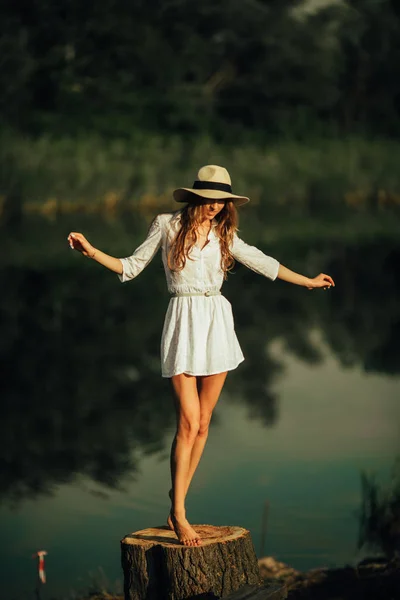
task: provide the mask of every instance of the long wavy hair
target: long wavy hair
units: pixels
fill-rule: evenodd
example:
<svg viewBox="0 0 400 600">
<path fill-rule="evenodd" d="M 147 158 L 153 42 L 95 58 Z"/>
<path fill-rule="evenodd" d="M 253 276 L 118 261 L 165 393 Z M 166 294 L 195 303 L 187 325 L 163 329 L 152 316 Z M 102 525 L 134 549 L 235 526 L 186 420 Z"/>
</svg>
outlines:
<svg viewBox="0 0 400 600">
<path fill-rule="evenodd" d="M 197 241 L 196 234 L 197 229 L 204 219 L 204 211 L 205 203 L 188 203 L 182 210 L 180 214 L 180 228 L 174 240 L 172 241 L 168 255 L 168 266 L 173 271 L 180 271 L 185 267 L 186 261 L 191 250 Z M 215 232 L 219 240 L 221 252 L 221 268 L 224 272 L 226 277 L 228 272 L 233 268 L 235 262 L 230 250 L 234 235 L 238 228 L 238 217 L 236 207 L 232 201 L 226 201 L 223 208 L 214 218 L 216 223 Z"/>
</svg>

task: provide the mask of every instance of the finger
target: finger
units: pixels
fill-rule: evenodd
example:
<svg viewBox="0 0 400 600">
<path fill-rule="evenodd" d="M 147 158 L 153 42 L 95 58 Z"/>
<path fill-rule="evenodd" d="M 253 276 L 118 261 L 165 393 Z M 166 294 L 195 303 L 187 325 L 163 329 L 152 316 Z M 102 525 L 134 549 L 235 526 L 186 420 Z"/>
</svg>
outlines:
<svg viewBox="0 0 400 600">
<path fill-rule="evenodd" d="M 70 235 L 72 239 L 77 240 L 81 242 L 87 241 L 84 235 L 78 232 L 71 232 Z"/>
<path fill-rule="evenodd" d="M 328 283 L 329 285 L 329 287 L 335 285 L 333 279 L 329 275 L 323 274 L 322 274 L 324 282 Z"/>
<path fill-rule="evenodd" d="M 329 282 L 332 285 L 334 285 L 334 281 L 333 281 L 332 277 L 331 277 L 328 275 L 324 275 L 324 277 L 325 281 Z"/>
<path fill-rule="evenodd" d="M 79 241 L 78 237 L 74 234 L 69 234 L 68 238 L 67 238 L 70 243 L 79 243 Z"/>
<path fill-rule="evenodd" d="M 83 252 L 84 248 L 83 244 L 78 240 L 73 238 L 71 238 L 69 242 L 70 248 L 78 251 Z"/>
<path fill-rule="evenodd" d="M 68 240 L 70 244 L 70 247 L 74 249 L 82 252 L 85 249 L 90 245 L 88 241 L 83 234 L 82 234 L 78 232 L 71 232 L 68 237 Z"/>
</svg>

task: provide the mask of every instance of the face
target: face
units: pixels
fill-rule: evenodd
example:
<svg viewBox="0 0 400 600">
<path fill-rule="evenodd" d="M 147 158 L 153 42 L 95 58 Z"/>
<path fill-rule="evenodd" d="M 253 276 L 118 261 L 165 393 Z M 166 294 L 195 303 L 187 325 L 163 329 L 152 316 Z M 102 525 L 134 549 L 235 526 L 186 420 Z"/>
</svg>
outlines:
<svg viewBox="0 0 400 600">
<path fill-rule="evenodd" d="M 211 219 L 215 217 L 224 207 L 227 200 L 207 200 L 202 203 L 203 209 L 203 216 L 207 219 Z"/>
</svg>

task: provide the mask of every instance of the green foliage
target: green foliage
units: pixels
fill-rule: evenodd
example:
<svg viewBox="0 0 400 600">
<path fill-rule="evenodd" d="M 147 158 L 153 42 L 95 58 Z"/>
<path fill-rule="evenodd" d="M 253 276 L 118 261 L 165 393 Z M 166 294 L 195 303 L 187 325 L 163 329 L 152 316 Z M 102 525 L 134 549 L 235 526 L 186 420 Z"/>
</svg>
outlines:
<svg viewBox="0 0 400 600">
<path fill-rule="evenodd" d="M 292 140 L 271 141 L 257 148 L 254 144 L 243 144 L 231 148 L 203 136 L 191 143 L 179 136 L 134 135 L 129 139 L 105 139 L 95 134 L 77 139 L 65 136 L 58 138 L 45 135 L 35 138 L 21 135 L 6 129 L 0 137 L 0 224 L 18 221 L 22 212 L 40 212 L 54 219 L 58 214 L 98 212 L 110 216 L 143 214 L 149 217 L 159 210 L 171 210 L 175 207 L 171 193 L 176 186 L 192 184 L 198 167 L 208 163 L 223 164 L 231 172 L 234 189 L 252 198 L 251 210 L 258 211 L 261 220 L 267 222 L 284 215 L 310 217 L 345 214 L 349 210 L 356 214 L 398 213 L 400 209 L 400 174 L 397 166 L 400 144 L 394 140 L 368 139 L 354 136 L 342 138 L 314 138 L 302 143 Z"/>
<path fill-rule="evenodd" d="M 394 0 L 353 0 L 334 2 L 317 11 L 305 10 L 304 3 L 293 0 L 268 1 L 258 0 L 235 1 L 134 0 L 100 0 L 94 4 L 69 0 L 28 2 L 16 0 L 3 3 L 0 11 L 3 29 L 0 39 L 2 96 L 0 106 L 1 115 L 20 127 L 39 132 L 45 130 L 74 133 L 91 130 L 118 137 L 128 135 L 136 128 L 191 134 L 206 133 L 234 142 L 239 134 L 249 129 L 258 140 L 289 133 L 303 136 L 311 127 L 352 132 L 371 130 L 390 135 L 399 133 L 399 104 L 400 84 L 398 75 L 400 24 L 398 7 Z"/>
</svg>

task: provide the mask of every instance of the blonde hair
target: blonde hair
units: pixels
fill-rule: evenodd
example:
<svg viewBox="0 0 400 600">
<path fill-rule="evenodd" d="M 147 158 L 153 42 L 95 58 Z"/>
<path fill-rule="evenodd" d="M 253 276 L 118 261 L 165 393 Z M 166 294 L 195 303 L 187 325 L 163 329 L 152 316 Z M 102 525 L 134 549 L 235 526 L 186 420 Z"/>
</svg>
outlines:
<svg viewBox="0 0 400 600">
<path fill-rule="evenodd" d="M 180 228 L 170 247 L 168 255 L 168 265 L 171 270 L 175 271 L 179 271 L 184 268 L 190 252 L 197 240 L 196 233 L 197 229 L 204 219 L 204 210 L 205 204 L 195 203 L 188 203 L 182 210 L 180 215 L 181 219 L 180 224 Z M 214 218 L 216 223 L 215 232 L 219 240 L 221 252 L 221 269 L 225 272 L 225 278 L 227 274 L 233 267 L 235 262 L 230 250 L 233 240 L 234 235 L 238 228 L 238 217 L 236 207 L 232 201 L 225 201 L 224 207 Z"/>
</svg>

